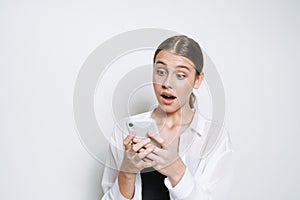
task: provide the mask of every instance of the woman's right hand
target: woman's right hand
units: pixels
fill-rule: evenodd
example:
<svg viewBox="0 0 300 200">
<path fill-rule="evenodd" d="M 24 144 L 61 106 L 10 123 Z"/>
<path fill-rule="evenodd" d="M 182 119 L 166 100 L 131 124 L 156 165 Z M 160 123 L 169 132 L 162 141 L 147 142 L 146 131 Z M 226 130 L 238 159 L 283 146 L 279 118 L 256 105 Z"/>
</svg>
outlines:
<svg viewBox="0 0 300 200">
<path fill-rule="evenodd" d="M 148 159 L 145 159 L 146 156 L 151 153 L 154 149 L 154 147 L 150 145 L 151 146 L 145 149 L 144 147 L 145 147 L 149 146 L 151 140 L 150 138 L 140 139 L 136 139 L 134 133 L 130 133 L 123 141 L 123 144 L 125 148 L 124 155 L 120 171 L 127 173 L 131 173 L 135 174 L 145 168 L 152 167 L 157 164 L 156 162 Z"/>
</svg>

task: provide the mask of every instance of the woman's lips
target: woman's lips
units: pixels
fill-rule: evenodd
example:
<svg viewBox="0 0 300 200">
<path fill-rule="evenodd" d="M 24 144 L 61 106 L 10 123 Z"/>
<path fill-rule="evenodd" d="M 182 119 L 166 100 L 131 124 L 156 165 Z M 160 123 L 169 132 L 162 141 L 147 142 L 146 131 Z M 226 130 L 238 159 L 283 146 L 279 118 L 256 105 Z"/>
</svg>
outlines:
<svg viewBox="0 0 300 200">
<path fill-rule="evenodd" d="M 164 104 L 169 105 L 173 103 L 175 101 L 176 97 L 171 95 L 162 94 L 161 97 L 162 100 Z"/>
</svg>

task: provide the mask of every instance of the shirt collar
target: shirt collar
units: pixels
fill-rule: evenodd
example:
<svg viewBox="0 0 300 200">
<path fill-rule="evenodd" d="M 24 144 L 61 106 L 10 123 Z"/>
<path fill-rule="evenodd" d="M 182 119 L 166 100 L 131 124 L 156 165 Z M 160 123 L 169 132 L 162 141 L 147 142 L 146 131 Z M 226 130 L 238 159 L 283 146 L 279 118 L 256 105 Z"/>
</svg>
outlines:
<svg viewBox="0 0 300 200">
<path fill-rule="evenodd" d="M 185 153 L 193 143 L 196 138 L 196 137 L 200 137 L 205 136 L 204 128 L 205 122 L 205 118 L 202 117 L 200 113 L 197 109 L 194 109 L 194 116 L 190 125 L 188 129 L 180 136 L 179 153 L 182 157 Z"/>
<path fill-rule="evenodd" d="M 194 116 L 190 125 L 190 128 L 194 131 L 200 136 L 204 136 L 204 131 L 205 121 L 206 121 L 205 119 L 200 113 L 198 109 L 194 109 Z"/>
</svg>

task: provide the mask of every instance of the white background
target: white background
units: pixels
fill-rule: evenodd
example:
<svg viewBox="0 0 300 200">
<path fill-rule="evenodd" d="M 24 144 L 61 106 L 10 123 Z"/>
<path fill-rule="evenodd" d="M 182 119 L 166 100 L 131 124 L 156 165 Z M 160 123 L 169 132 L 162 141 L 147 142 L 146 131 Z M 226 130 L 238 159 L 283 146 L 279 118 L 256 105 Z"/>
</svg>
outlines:
<svg viewBox="0 0 300 200">
<path fill-rule="evenodd" d="M 0 199 L 7 200 L 22 199 L 26 200 L 43 199 L 59 199 L 66 200 L 99 199 L 100 195 L 101 165 L 87 152 L 81 143 L 74 123 L 72 101 L 75 81 L 81 66 L 90 53 L 104 41 L 117 34 L 135 29 L 148 27 L 169 29 L 189 35 L 199 42 L 214 62 L 222 78 L 226 96 L 226 126 L 231 135 L 236 153 L 236 176 L 231 199 L 236 200 L 270 199 L 275 200 L 289 199 L 296 200 L 300 199 L 299 146 L 300 135 L 299 120 L 299 77 L 300 14 L 300 3 L 295 0 L 276 0 L 250 1 L 238 0 L 218 1 L 164 0 L 140 1 L 136 0 L 118 1 L 25 1 L 1 0 L 0 5 L 0 89 L 1 93 L 0 116 Z"/>
</svg>

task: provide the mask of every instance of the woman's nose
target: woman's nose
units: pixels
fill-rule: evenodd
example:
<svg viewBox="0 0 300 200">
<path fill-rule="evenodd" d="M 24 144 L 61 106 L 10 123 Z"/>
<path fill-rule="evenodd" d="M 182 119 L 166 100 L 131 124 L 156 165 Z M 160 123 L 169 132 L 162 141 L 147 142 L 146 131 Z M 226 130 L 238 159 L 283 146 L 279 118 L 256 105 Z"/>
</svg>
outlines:
<svg viewBox="0 0 300 200">
<path fill-rule="evenodd" d="M 163 81 L 162 83 L 162 87 L 165 88 L 172 88 L 172 80 L 170 75 L 167 75 Z"/>
</svg>

